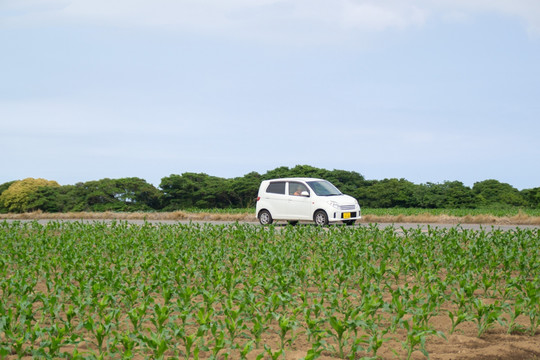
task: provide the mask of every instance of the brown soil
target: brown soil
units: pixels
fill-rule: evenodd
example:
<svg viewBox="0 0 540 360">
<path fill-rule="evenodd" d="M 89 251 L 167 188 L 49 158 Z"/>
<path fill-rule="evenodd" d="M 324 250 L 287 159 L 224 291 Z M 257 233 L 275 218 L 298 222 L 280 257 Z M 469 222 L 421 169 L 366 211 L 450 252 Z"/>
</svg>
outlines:
<svg viewBox="0 0 540 360">
<path fill-rule="evenodd" d="M 517 325 L 525 330 L 508 334 L 506 328 L 497 324 L 484 333 L 481 337 L 477 336 L 477 324 L 471 321 L 459 324 L 454 333 L 450 335 L 451 322 L 448 314 L 448 310 L 456 310 L 450 305 L 440 309 L 439 314 L 430 319 L 429 323 L 435 329 L 444 333 L 446 337 L 441 337 L 433 335 L 427 338 L 426 347 L 431 360 L 540 360 L 540 331 L 532 336 L 525 331 L 529 324 L 528 319 L 524 316 L 518 317 Z M 407 351 L 402 345 L 406 337 L 406 330 L 399 329 L 394 333 L 385 335 L 386 340 L 377 354 L 377 359 L 407 359 Z M 294 340 L 291 344 L 286 346 L 284 356 L 278 359 L 297 360 L 304 359 L 311 348 L 313 342 L 308 340 L 304 329 L 298 328 L 293 331 Z M 276 321 L 272 321 L 269 327 L 263 334 L 259 348 L 251 350 L 246 359 L 253 360 L 257 359 L 260 354 L 264 354 L 263 359 L 271 359 L 264 348 L 264 344 L 275 351 L 280 348 L 279 326 Z M 86 333 L 82 342 L 76 346 L 79 353 L 87 351 L 93 352 L 97 350 L 90 333 Z M 335 360 L 342 359 L 336 351 L 326 350 L 317 358 L 323 360 Z M 411 359 L 419 360 L 427 358 L 417 349 L 412 354 Z M 238 350 L 229 350 L 228 359 L 241 359 Z M 152 359 L 151 353 L 147 355 L 136 355 L 132 358 L 137 360 Z M 358 352 L 355 359 L 369 358 L 370 352 Z M 62 347 L 62 352 L 71 353 L 75 350 L 75 346 L 70 345 Z M 199 359 L 207 359 L 211 357 L 211 352 L 201 352 Z M 46 285 L 37 283 L 36 290 L 46 293 Z M 148 331 L 154 331 L 156 327 L 147 321 L 144 326 Z M 195 324 L 186 328 L 187 332 L 196 332 Z M 336 343 L 327 337 L 326 342 L 337 349 Z M 236 342 L 242 347 L 246 342 L 239 337 Z M 156 294 L 155 300 L 160 304 L 164 300 Z M 17 359 L 17 355 L 10 355 L 5 358 L 11 360 Z M 216 303 L 215 312 L 221 310 L 220 306 Z M 213 342 L 212 338 L 206 336 L 207 343 Z M 128 324 L 126 315 L 120 317 Z M 65 317 L 65 313 L 61 313 L 59 317 Z M 29 355 L 22 359 L 32 359 Z M 326 324 L 325 328 L 330 330 L 330 326 Z M 218 359 L 227 359 L 222 355 Z M 298 320 L 302 322 L 300 314 Z M 249 328 L 253 325 L 248 323 Z"/>
</svg>

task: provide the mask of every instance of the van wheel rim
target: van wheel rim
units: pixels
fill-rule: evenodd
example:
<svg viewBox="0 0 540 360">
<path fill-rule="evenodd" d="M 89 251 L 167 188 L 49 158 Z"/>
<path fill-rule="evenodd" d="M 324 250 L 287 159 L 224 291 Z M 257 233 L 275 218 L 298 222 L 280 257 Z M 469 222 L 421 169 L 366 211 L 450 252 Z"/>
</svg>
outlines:
<svg viewBox="0 0 540 360">
<path fill-rule="evenodd" d="M 316 216 L 316 224 L 319 225 L 325 225 L 326 223 L 326 218 L 324 214 L 320 213 L 319 212 Z"/>
<path fill-rule="evenodd" d="M 265 224 L 269 224 L 269 214 L 265 212 L 260 215 L 260 219 L 261 223 Z"/>
</svg>

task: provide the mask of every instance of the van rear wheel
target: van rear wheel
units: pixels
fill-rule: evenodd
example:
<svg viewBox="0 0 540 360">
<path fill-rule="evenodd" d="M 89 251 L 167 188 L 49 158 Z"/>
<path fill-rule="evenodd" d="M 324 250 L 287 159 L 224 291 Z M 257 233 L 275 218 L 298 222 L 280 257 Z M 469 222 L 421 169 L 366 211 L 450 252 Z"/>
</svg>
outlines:
<svg viewBox="0 0 540 360">
<path fill-rule="evenodd" d="M 318 210 L 314 215 L 314 223 L 315 221 L 316 225 L 321 226 L 328 225 L 328 217 L 325 211 L 321 210 Z"/>
<path fill-rule="evenodd" d="M 273 223 L 273 220 L 271 215 L 268 210 L 263 210 L 259 212 L 258 218 L 262 226 L 263 225 L 269 225 Z"/>
</svg>

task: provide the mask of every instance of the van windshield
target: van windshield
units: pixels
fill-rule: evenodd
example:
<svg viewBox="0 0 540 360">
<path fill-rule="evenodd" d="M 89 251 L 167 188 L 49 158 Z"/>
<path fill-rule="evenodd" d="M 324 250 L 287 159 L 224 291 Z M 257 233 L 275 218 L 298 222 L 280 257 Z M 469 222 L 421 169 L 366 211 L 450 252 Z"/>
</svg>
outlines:
<svg viewBox="0 0 540 360">
<path fill-rule="evenodd" d="M 315 193 L 316 195 L 321 196 L 331 196 L 342 195 L 342 194 L 334 185 L 327 181 L 308 181 L 307 183 L 310 187 Z"/>
</svg>

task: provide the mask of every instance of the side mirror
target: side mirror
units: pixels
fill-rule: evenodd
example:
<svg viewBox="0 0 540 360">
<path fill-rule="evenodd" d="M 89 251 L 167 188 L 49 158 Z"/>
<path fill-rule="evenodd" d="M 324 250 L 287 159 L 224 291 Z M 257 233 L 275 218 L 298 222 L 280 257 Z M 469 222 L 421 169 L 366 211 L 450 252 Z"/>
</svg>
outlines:
<svg viewBox="0 0 540 360">
<path fill-rule="evenodd" d="M 307 191 L 302 191 L 301 194 L 301 196 L 308 197 L 309 197 L 309 192 Z"/>
</svg>

